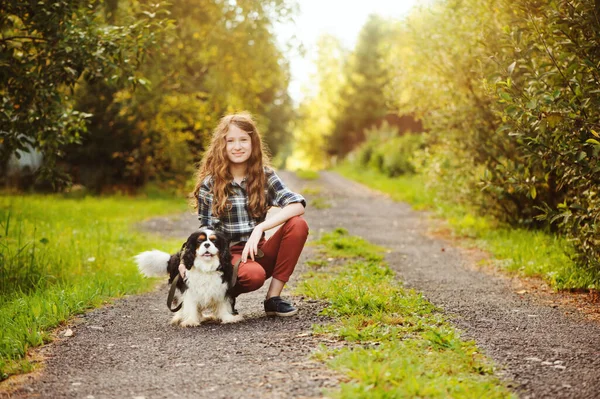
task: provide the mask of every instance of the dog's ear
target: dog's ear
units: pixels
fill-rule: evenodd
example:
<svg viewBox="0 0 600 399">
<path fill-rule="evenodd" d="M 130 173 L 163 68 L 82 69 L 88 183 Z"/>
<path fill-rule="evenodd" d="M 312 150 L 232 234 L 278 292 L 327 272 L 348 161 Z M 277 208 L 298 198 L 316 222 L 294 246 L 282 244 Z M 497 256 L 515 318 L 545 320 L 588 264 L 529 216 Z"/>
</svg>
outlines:
<svg viewBox="0 0 600 399">
<path fill-rule="evenodd" d="M 185 267 L 189 270 L 193 266 L 196 255 L 196 251 L 198 246 L 198 237 L 200 233 L 196 231 L 196 233 L 191 234 L 182 248 L 181 258 Z"/>
<path fill-rule="evenodd" d="M 222 232 L 216 232 L 217 240 L 216 244 L 219 249 L 220 270 L 226 265 L 225 269 L 228 269 L 231 264 L 231 260 L 232 256 L 230 250 L 229 241 Z"/>
</svg>

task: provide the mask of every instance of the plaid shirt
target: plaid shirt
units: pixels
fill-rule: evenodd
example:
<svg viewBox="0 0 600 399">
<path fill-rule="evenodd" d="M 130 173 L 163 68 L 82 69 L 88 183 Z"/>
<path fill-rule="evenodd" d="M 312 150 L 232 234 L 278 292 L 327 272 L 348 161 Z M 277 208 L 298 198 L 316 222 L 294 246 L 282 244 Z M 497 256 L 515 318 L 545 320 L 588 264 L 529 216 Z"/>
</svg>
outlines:
<svg viewBox="0 0 600 399">
<path fill-rule="evenodd" d="M 212 177 L 208 176 L 203 182 L 200 188 L 198 202 L 198 214 L 201 226 L 210 226 L 215 229 L 222 232 L 232 241 L 247 241 L 256 225 L 265 220 L 266 214 L 258 218 L 252 218 L 247 211 L 248 201 L 246 190 L 246 178 L 239 184 L 231 180 L 230 191 L 228 198 L 231 208 L 218 218 L 212 214 L 213 195 L 212 190 Z M 301 203 L 306 208 L 306 201 L 302 195 L 290 191 L 276 173 L 272 170 L 265 168 L 266 183 L 265 190 L 268 205 L 282 208 L 291 203 Z"/>
</svg>

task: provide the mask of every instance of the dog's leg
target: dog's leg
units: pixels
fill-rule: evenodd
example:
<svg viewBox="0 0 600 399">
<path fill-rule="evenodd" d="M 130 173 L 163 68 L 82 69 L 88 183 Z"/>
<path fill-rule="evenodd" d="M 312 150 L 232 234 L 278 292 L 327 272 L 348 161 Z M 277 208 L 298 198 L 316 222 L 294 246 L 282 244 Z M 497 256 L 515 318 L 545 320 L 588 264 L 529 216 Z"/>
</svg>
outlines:
<svg viewBox="0 0 600 399">
<path fill-rule="evenodd" d="M 183 296 L 182 300 L 183 304 L 182 309 L 179 311 L 182 312 L 181 323 L 180 322 L 181 327 L 190 327 L 199 326 L 200 322 L 197 305 L 193 302 L 189 295 L 187 295 L 189 291 L 186 291 Z"/>
<path fill-rule="evenodd" d="M 243 320 L 243 317 L 240 315 L 232 315 L 232 307 L 230 301 L 226 298 L 217 305 L 216 313 L 216 317 L 222 321 L 222 323 L 233 323 L 238 322 Z"/>
<path fill-rule="evenodd" d="M 180 310 L 176 312 L 171 320 L 170 324 L 172 325 L 176 325 L 180 324 L 183 318 L 183 314 L 182 316 L 183 311 L 180 308 Z"/>
</svg>

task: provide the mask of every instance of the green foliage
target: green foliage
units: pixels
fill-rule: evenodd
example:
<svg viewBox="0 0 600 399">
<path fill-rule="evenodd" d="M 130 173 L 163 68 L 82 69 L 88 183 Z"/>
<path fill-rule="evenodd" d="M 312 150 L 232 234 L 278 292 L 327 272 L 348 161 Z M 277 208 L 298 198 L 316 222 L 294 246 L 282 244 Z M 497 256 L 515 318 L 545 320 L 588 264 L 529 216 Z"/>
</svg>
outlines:
<svg viewBox="0 0 600 399">
<path fill-rule="evenodd" d="M 9 157 L 17 150 L 27 151 L 28 144 L 43 152 L 45 159 L 40 178 L 49 178 L 60 184 L 65 177 L 55 167 L 56 159 L 63 155 L 65 145 L 80 142 L 86 130 L 86 120 L 91 114 L 76 110 L 73 105 L 72 91 L 81 79 L 131 86 L 145 82 L 136 73 L 143 58 L 156 43 L 159 34 L 169 23 L 162 19 L 164 10 L 160 4 L 134 7 L 135 17 L 129 18 L 121 25 L 106 24 L 105 13 L 111 11 L 102 2 L 72 1 L 55 1 L 49 2 L 12 0 L 4 2 L 0 12 L 0 126 L 0 165 L 3 169 Z"/>
<path fill-rule="evenodd" d="M 522 165 L 501 171 L 503 176 L 486 180 L 487 185 L 497 191 L 511 188 L 522 197 L 521 206 L 530 209 L 530 213 L 565 232 L 582 254 L 583 263 L 600 273 L 600 199 L 598 191 L 600 184 L 600 134 L 600 116 L 597 111 L 600 106 L 598 87 L 600 83 L 600 34 L 599 11 L 593 2 L 554 1 L 543 5 L 523 1 L 515 8 L 499 62 L 504 68 L 493 81 L 497 102 L 496 108 L 504 123 L 497 129 L 508 135 L 519 152 L 512 159 Z"/>
<path fill-rule="evenodd" d="M 295 115 L 287 91 L 289 71 L 282 52 L 274 42 L 273 25 L 291 18 L 295 10 L 294 0 L 222 2 L 210 0 L 193 1 L 189 0 L 147 5 L 145 0 L 100 1 L 8 2 L 9 6 L 0 10 L 2 58 L 0 62 L 2 106 L 0 117 L 11 123 L 9 131 L 1 133 L 0 162 L 28 143 L 41 150 L 45 158 L 46 172 L 68 176 L 94 192 L 115 191 L 127 186 L 135 188 L 150 182 L 161 184 L 167 189 L 182 188 L 201 158 L 212 131 L 221 116 L 235 111 L 248 110 L 256 115 L 265 140 L 274 156 L 281 152 L 278 162 L 282 163 L 290 134 L 290 120 Z"/>
<path fill-rule="evenodd" d="M 600 185 L 600 133 L 598 82 L 600 57 L 598 11 L 595 3 L 560 0 L 543 3 L 538 2 L 497 0 L 473 1 L 448 0 L 414 12 L 395 27 L 395 39 L 386 61 L 395 76 L 386 89 L 389 101 L 393 102 L 401 113 L 413 113 L 423 120 L 428 134 L 427 148 L 417 155 L 415 165 L 436 193 L 476 207 L 481 212 L 514 226 L 548 229 L 562 233 L 574 244 L 580 255 L 578 263 L 590 273 L 600 274 L 600 229 L 598 225 L 600 202 L 597 189 Z"/>
<path fill-rule="evenodd" d="M 100 305 L 112 297 L 149 289 L 153 281 L 142 278 L 130 258 L 136 253 L 156 247 L 177 248 L 181 242 L 165 242 L 130 229 L 131 224 L 153 215 L 181 212 L 181 200 L 165 199 L 146 200 L 116 197 L 97 199 L 86 197 L 79 199 L 67 199 L 55 196 L 0 197 L 0 326 L 0 376 L 26 371 L 32 367 L 24 358 L 29 348 L 51 341 L 50 332 L 54 327 L 89 308 Z"/>
<path fill-rule="evenodd" d="M 436 311 L 435 307 L 416 292 L 404 289 L 394 278 L 393 274 L 383 260 L 382 249 L 358 237 L 349 236 L 345 229 L 337 229 L 318 240 L 322 259 L 334 257 L 346 261 L 336 274 L 326 266 L 330 262 L 318 262 L 319 269 L 299 287 L 300 293 L 309 297 L 327 301 L 329 305 L 323 312 L 334 318 L 334 322 L 325 326 L 314 326 L 315 333 L 333 335 L 337 338 L 354 343 L 340 350 L 328 350 L 324 348 L 314 356 L 347 376 L 350 380 L 341 384 L 340 390 L 333 393 L 334 397 L 380 398 L 399 397 L 426 397 L 489 398 L 512 397 L 509 393 L 493 375 L 493 368 L 489 361 L 479 353 L 474 343 L 462 341 L 459 335 Z"/>
<path fill-rule="evenodd" d="M 195 1 L 187 0 L 174 2 L 168 8 L 177 25 L 175 32 L 161 43 L 161 52 L 143 67 L 153 83 L 149 90 L 128 97 L 125 93 L 116 93 L 112 103 L 117 117 L 105 119 L 104 124 L 110 124 L 115 119 L 122 123 L 119 130 L 102 128 L 97 135 L 110 134 L 136 138 L 132 144 L 124 147 L 114 146 L 111 150 L 116 172 L 123 169 L 118 167 L 123 164 L 128 174 L 120 179 L 137 186 L 148 181 L 170 182 L 182 186 L 202 156 L 214 128 L 224 114 L 246 109 L 257 116 L 261 132 L 274 155 L 284 145 L 292 112 L 289 97 L 286 92 L 289 76 L 282 52 L 276 46 L 271 30 L 274 23 L 292 17 L 293 5 L 289 0 L 238 2 L 217 2 L 210 0 Z"/>
<path fill-rule="evenodd" d="M 365 130 L 378 122 L 386 115 L 387 111 L 384 94 L 384 87 L 388 80 L 389 73 L 382 61 L 389 45 L 389 28 L 386 21 L 375 15 L 371 15 L 361 30 L 355 51 L 350 56 L 345 67 L 344 73 L 346 78 L 340 90 L 339 101 L 339 112 L 334 121 L 334 127 L 328 142 L 328 152 L 333 155 L 344 156 L 365 140 Z"/>
<path fill-rule="evenodd" d="M 310 89 L 306 88 L 306 97 L 299 106 L 297 120 L 294 127 L 294 138 L 292 155 L 287 162 L 287 167 L 291 169 L 309 169 L 320 170 L 330 165 L 330 157 L 328 153 L 328 141 L 334 129 L 334 122 L 337 118 L 339 111 L 338 106 L 341 87 L 345 82 L 344 65 L 347 55 L 339 40 L 333 36 L 323 35 L 318 39 L 315 63 L 318 71 L 312 78 L 316 83 L 316 87 Z"/>
<path fill-rule="evenodd" d="M 415 167 L 413 159 L 418 150 L 422 149 L 425 143 L 423 134 L 406 134 L 399 137 L 397 128 L 391 127 L 385 122 L 379 127 L 375 127 L 366 130 L 366 142 L 357 148 L 354 156 L 349 159 L 355 158 L 361 166 L 368 167 L 381 172 L 391 177 L 402 175 L 415 173 Z"/>
<path fill-rule="evenodd" d="M 313 170 L 298 170 L 294 173 L 301 179 L 308 180 L 315 180 L 319 178 L 319 173 Z"/>
</svg>

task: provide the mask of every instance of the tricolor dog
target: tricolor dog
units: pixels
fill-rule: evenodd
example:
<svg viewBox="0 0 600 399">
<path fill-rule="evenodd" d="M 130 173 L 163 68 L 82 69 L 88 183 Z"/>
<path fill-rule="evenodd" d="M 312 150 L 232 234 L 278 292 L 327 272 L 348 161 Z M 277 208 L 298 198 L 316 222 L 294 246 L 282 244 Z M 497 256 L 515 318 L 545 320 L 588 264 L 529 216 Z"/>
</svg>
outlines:
<svg viewBox="0 0 600 399">
<path fill-rule="evenodd" d="M 148 251 L 141 253 L 135 257 L 140 272 L 147 276 L 159 276 L 169 273 L 171 284 L 179 273 L 179 265 L 183 264 L 186 269 L 185 277 L 176 283 L 182 305 L 181 309 L 176 312 L 171 323 L 178 324 L 183 327 L 197 326 L 203 321 L 209 319 L 217 319 L 224 323 L 231 323 L 241 321 L 244 317 L 232 314 L 232 304 L 231 287 L 233 268 L 227 240 L 220 234 L 212 230 L 202 228 L 197 232 L 191 234 L 179 252 L 173 255 L 157 250 Z M 206 317 L 203 313 L 211 310 L 213 317 Z"/>
</svg>

